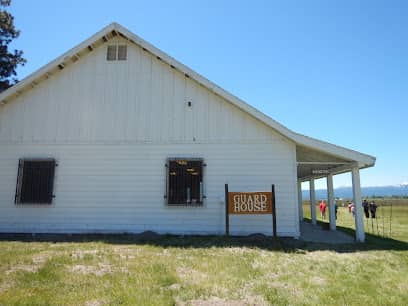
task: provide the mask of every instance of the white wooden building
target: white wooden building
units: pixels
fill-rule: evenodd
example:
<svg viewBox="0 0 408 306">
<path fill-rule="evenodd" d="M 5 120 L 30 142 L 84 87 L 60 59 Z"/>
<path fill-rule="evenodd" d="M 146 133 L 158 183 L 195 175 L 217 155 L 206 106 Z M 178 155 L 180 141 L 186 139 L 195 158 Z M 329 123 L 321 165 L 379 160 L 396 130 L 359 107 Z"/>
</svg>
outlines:
<svg viewBox="0 0 408 306">
<path fill-rule="evenodd" d="M 276 188 L 277 230 L 279 236 L 299 236 L 299 221 L 302 217 L 299 208 L 299 186 L 302 181 L 328 176 L 329 188 L 334 174 L 352 171 L 356 203 L 360 201 L 359 169 L 374 165 L 376 158 L 295 133 L 198 74 L 119 25 L 113 23 L 7 90 L 0 94 L 0 232 L 57 233 L 133 233 L 150 230 L 161 233 L 188 234 L 223 234 L 225 229 L 224 204 L 224 184 L 228 183 L 231 191 L 268 191 L 274 183 Z M 257 232 L 271 234 L 271 217 L 267 215 L 246 215 L 230 217 L 230 234 L 247 234 Z M 357 215 L 357 239 L 363 242 L 362 222 Z M 179 177 L 178 171 L 184 175 L 191 174 L 191 178 Z"/>
</svg>

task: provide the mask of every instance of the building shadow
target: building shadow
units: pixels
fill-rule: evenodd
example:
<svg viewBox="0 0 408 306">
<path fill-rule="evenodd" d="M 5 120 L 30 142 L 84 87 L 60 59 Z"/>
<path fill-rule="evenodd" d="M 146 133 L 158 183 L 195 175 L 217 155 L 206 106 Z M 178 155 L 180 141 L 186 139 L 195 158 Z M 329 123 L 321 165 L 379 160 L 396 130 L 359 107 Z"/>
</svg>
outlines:
<svg viewBox="0 0 408 306">
<path fill-rule="evenodd" d="M 280 237 L 276 239 L 259 234 L 255 234 L 247 236 L 232 236 L 228 238 L 221 236 L 161 235 L 148 231 L 138 234 L 34 234 L 0 234 L 0 241 L 14 241 L 32 243 L 37 242 L 60 243 L 87 243 L 92 242 L 103 243 L 109 245 L 146 245 L 166 248 L 195 249 L 242 247 L 257 249 L 261 249 L 275 252 L 294 253 L 304 253 L 316 251 L 327 250 L 342 253 L 348 253 L 366 251 L 381 250 L 408 251 L 408 243 L 388 238 L 384 238 L 370 234 L 366 234 L 366 243 L 336 244 L 320 243 L 308 242 L 292 238 L 288 238 Z M 352 235 L 354 230 L 346 228 L 338 228 Z"/>
</svg>

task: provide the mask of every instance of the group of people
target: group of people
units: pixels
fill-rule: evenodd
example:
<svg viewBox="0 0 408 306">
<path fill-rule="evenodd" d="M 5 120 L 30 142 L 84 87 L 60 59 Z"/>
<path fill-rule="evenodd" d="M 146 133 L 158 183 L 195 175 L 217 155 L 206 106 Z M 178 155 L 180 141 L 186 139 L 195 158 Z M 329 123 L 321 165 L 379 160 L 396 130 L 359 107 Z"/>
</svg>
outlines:
<svg viewBox="0 0 408 306">
<path fill-rule="evenodd" d="M 370 218 L 370 214 L 371 214 L 371 218 L 376 218 L 376 214 L 377 206 L 375 202 L 373 201 L 370 202 L 370 203 L 365 199 L 362 204 L 364 211 L 365 216 L 366 218 Z"/>
<path fill-rule="evenodd" d="M 370 203 L 365 199 L 362 204 L 364 211 L 365 217 L 369 219 L 371 214 L 371 218 L 375 219 L 376 217 L 376 211 L 378 206 L 376 205 L 375 201 L 371 201 Z M 321 215 L 322 220 L 326 219 L 326 215 L 327 205 L 325 201 L 321 200 L 319 204 L 319 208 Z M 353 213 L 353 218 L 355 215 L 355 204 L 352 202 L 348 202 L 348 207 L 349 213 Z M 337 220 L 337 215 L 338 207 L 336 203 L 336 201 L 334 205 L 335 209 L 335 217 Z"/>
<path fill-rule="evenodd" d="M 372 219 L 376 218 L 376 211 L 378 206 L 376 205 L 375 201 L 371 201 L 370 204 L 365 198 L 362 204 L 364 211 L 365 217 L 368 218 L 370 218 L 370 214 Z M 348 205 L 349 213 L 352 213 L 354 217 L 355 215 L 355 204 L 351 202 L 349 202 Z"/>
</svg>

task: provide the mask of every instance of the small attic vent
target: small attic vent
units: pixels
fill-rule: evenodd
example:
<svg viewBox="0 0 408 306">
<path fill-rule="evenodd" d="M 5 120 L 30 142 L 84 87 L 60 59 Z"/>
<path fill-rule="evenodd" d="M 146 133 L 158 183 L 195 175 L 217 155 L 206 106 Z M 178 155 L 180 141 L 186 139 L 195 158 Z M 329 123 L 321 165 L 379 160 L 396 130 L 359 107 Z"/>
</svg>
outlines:
<svg viewBox="0 0 408 306">
<path fill-rule="evenodd" d="M 107 52 L 107 59 L 108 61 L 112 61 L 116 60 L 117 45 L 116 47 L 116 45 L 110 45 L 109 47 L 108 45 Z"/>
<path fill-rule="evenodd" d="M 107 57 L 106 57 L 108 61 L 125 60 L 127 59 L 127 46 L 125 45 L 109 45 L 107 48 Z"/>
<path fill-rule="evenodd" d="M 119 45 L 118 48 L 118 60 L 126 60 L 127 58 L 127 46 L 125 45 Z"/>
</svg>

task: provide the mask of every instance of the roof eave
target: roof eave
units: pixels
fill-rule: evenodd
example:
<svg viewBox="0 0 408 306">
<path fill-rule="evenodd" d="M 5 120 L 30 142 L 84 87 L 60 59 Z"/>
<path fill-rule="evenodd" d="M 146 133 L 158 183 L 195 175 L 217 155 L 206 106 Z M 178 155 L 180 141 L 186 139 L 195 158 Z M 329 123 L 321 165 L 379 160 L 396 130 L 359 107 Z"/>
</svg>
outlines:
<svg viewBox="0 0 408 306">
<path fill-rule="evenodd" d="M 54 60 L 49 63 L 0 94 L 0 104 L 4 102 L 10 97 L 34 82 L 39 78 L 58 66 L 71 57 L 94 43 L 113 31 L 119 32 L 131 41 L 157 57 L 185 75 L 193 79 L 217 95 L 229 101 L 237 107 L 244 111 L 273 129 L 281 135 L 299 145 L 310 147 L 356 162 L 361 168 L 374 166 L 375 162 L 375 157 L 335 145 L 296 133 L 271 118 L 232 94 L 212 82 L 154 46 L 128 30 L 116 22 L 113 22 L 92 36 Z"/>
<path fill-rule="evenodd" d="M 5 104 L 7 100 L 13 95 L 21 91 L 30 84 L 35 83 L 35 81 L 48 73 L 57 67 L 65 62 L 77 53 L 86 48 L 93 45 L 93 43 L 112 31 L 116 28 L 116 23 L 112 23 L 107 26 L 84 41 L 55 59 L 40 68 L 0 94 L 0 104 Z"/>
</svg>

